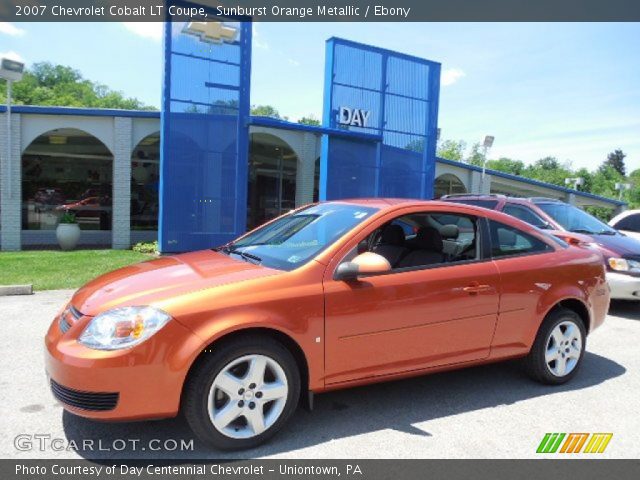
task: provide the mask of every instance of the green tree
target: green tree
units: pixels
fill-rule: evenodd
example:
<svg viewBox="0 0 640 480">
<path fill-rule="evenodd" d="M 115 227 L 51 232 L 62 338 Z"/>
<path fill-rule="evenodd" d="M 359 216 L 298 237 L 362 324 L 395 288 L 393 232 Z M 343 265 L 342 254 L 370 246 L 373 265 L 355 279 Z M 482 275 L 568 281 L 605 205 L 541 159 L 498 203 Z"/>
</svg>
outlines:
<svg viewBox="0 0 640 480">
<path fill-rule="evenodd" d="M 156 110 L 156 107 L 148 106 L 134 98 L 126 98 L 122 92 L 115 91 L 102 84 L 85 79 L 79 71 L 68 66 L 56 65 L 48 62 L 34 63 L 25 73 L 22 80 L 13 84 L 12 100 L 15 104 L 22 105 L 64 106 L 79 107 L 148 110 Z M 6 103 L 6 81 L 1 81 L 0 86 L 0 103 Z"/>
<path fill-rule="evenodd" d="M 496 160 L 488 160 L 486 166 L 487 168 L 516 175 L 521 175 L 525 167 L 523 162 L 519 160 L 514 160 L 506 157 L 502 157 Z"/>
<path fill-rule="evenodd" d="M 437 155 L 438 157 L 454 161 L 463 161 L 464 156 L 464 152 L 466 149 L 466 143 L 461 140 L 445 140 L 441 142 L 437 149 Z"/>
<path fill-rule="evenodd" d="M 484 151 L 483 153 L 480 143 L 476 143 L 472 145 L 469 155 L 466 160 L 469 164 L 482 167 L 485 159 Z"/>
<path fill-rule="evenodd" d="M 532 164 L 527 166 L 522 172 L 522 176 L 529 178 L 534 179 L 561 186 L 565 186 L 565 179 L 575 176 L 569 164 L 562 164 L 554 157 L 546 157 L 536 161 Z"/>
<path fill-rule="evenodd" d="M 601 168 L 609 166 L 615 169 L 620 175 L 624 176 L 626 172 L 626 169 L 624 161 L 626 155 L 621 149 L 616 149 L 616 150 L 608 154 L 607 159 L 602 164 Z"/>
<path fill-rule="evenodd" d="M 288 120 L 288 117 L 284 116 L 281 116 L 276 108 L 270 105 L 252 105 L 251 108 L 251 115 L 268 117 L 277 119 Z"/>
<path fill-rule="evenodd" d="M 297 120 L 297 123 L 302 124 L 316 126 L 320 126 L 321 124 L 320 120 L 318 120 L 313 114 L 309 114 L 311 115 L 301 117 L 301 118 Z"/>
</svg>

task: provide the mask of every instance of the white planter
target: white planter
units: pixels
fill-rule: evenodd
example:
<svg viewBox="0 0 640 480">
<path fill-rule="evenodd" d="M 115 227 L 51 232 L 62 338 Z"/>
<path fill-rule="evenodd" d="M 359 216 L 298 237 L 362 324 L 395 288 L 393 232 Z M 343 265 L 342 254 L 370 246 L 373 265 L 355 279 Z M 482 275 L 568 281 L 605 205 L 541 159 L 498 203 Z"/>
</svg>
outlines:
<svg viewBox="0 0 640 480">
<path fill-rule="evenodd" d="M 56 229 L 56 237 L 59 244 L 62 250 L 71 250 L 75 248 L 78 242 L 80 237 L 81 231 L 78 224 L 70 224 L 60 223 Z"/>
</svg>

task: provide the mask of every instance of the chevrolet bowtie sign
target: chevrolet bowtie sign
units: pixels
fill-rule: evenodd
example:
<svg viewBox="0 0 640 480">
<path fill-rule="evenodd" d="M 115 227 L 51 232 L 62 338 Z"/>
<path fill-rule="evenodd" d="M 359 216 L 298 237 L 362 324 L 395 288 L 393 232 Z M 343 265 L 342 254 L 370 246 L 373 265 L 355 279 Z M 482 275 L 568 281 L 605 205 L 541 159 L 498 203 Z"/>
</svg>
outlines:
<svg viewBox="0 0 640 480">
<path fill-rule="evenodd" d="M 189 22 L 183 29 L 183 33 L 185 33 L 199 37 L 201 41 L 209 43 L 223 43 L 221 42 L 232 43 L 236 38 L 238 33 L 238 29 L 234 27 L 226 25 L 222 22 Z"/>
</svg>

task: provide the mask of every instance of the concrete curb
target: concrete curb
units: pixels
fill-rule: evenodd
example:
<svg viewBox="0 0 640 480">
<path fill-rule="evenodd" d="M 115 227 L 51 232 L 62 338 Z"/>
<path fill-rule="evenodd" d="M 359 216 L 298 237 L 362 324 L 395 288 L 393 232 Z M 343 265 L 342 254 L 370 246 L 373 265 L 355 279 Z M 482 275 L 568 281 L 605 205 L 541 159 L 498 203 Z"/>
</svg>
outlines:
<svg viewBox="0 0 640 480">
<path fill-rule="evenodd" d="M 0 296 L 21 295 L 33 295 L 33 287 L 31 283 L 26 285 L 16 285 L 0 286 Z"/>
</svg>

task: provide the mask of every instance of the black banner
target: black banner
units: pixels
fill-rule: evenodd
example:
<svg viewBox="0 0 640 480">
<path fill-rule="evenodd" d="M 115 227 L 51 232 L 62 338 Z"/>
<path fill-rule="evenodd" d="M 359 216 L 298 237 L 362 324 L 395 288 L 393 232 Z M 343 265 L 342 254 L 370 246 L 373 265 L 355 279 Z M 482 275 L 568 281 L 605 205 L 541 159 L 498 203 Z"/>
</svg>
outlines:
<svg viewBox="0 0 640 480">
<path fill-rule="evenodd" d="M 476 479 L 505 480 L 520 480 L 550 478 L 573 478 L 581 480 L 600 480 L 607 478 L 619 480 L 636 479 L 640 476 L 640 461 L 636 460 L 410 460 L 355 460 L 251 460 L 218 462 L 209 460 L 158 461 L 104 460 L 93 462 L 85 460 L 0 460 L 0 476 L 3 480 L 24 479 L 95 479 L 112 480 L 135 479 L 147 480 L 156 479 L 208 479 L 212 478 L 278 480 L 300 477 L 307 479 L 329 480 L 349 478 L 365 480 L 441 480 Z"/>
<path fill-rule="evenodd" d="M 21 22 L 45 21 L 52 22 L 74 21 L 91 22 L 122 21 L 163 21 L 168 14 L 179 20 L 199 19 L 203 13 L 198 5 L 210 6 L 221 16 L 251 17 L 255 21 L 298 22 L 302 21 L 325 22 L 343 21 L 356 22 L 381 22 L 404 21 L 421 22 L 480 21 L 532 21 L 627 22 L 640 20 L 640 2 L 633 0 L 451 0 L 275 0 L 268 2 L 261 0 L 195 0 L 189 4 L 174 0 L 0 0 L 0 21 Z"/>
</svg>

